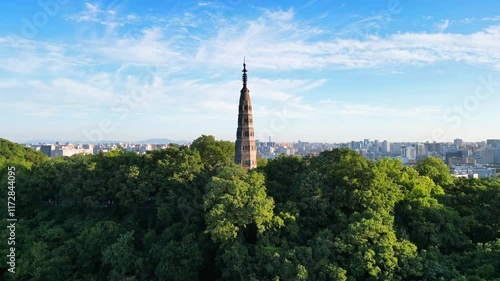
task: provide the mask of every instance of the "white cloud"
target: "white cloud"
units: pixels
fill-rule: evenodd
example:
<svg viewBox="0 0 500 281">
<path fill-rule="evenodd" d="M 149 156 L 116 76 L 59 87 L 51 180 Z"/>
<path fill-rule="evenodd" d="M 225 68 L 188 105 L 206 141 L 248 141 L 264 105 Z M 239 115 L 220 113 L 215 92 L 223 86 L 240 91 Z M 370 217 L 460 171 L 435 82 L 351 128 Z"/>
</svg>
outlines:
<svg viewBox="0 0 500 281">
<path fill-rule="evenodd" d="M 1 37 L 0 44 L 0 50 L 4 55 L 0 57 L 0 70 L 4 70 L 9 72 L 26 74 L 35 72 L 41 70 L 45 72 L 63 72 L 76 66 L 80 66 L 85 64 L 85 60 L 80 60 L 80 54 L 69 55 L 69 51 L 70 47 L 64 44 L 47 43 L 47 42 L 31 40 L 18 36 Z"/>
<path fill-rule="evenodd" d="M 450 22 L 450 20 L 446 19 L 445 20 L 441 20 L 439 23 L 435 23 L 434 25 L 437 30 L 441 33 L 445 31 L 449 26 Z"/>
<path fill-rule="evenodd" d="M 480 20 L 484 21 L 500 21 L 500 15 L 495 15 L 497 16 L 489 17 L 485 17 Z"/>
<path fill-rule="evenodd" d="M 215 37 L 201 40 L 196 56 L 197 60 L 206 62 L 212 65 L 228 66 L 245 53 L 254 67 L 268 69 L 291 69 L 360 68 L 369 68 L 380 67 L 384 65 L 412 65 L 431 64 L 449 60 L 496 65 L 500 58 L 500 54 L 497 50 L 500 43 L 500 34 L 496 25 L 477 32 L 468 34 L 442 33 L 415 33 L 411 32 L 394 34 L 383 37 L 371 36 L 356 39 L 340 38 L 322 33 L 320 29 L 303 25 L 297 21 L 275 21 L 265 17 L 261 17 L 239 25 L 235 22 L 227 23 L 227 26 L 219 29 Z M 450 24 L 450 20 L 445 20 L 439 24 L 440 31 L 444 31 Z M 294 27 L 299 27 L 296 32 L 292 31 Z M 317 37 L 318 33 L 325 36 Z"/>
<path fill-rule="evenodd" d="M 96 42 L 95 55 L 104 59 L 110 62 L 125 64 L 152 65 L 159 65 L 167 63 L 175 63 L 185 55 L 176 51 L 175 51 L 167 40 L 163 38 L 163 33 L 162 29 L 155 27 L 156 28 L 144 29 L 140 37 L 136 36 L 132 36 L 109 41 L 100 42 Z"/>
<path fill-rule="evenodd" d="M 76 14 L 65 17 L 68 20 L 74 21 L 80 24 L 87 24 L 82 29 L 95 29 L 91 24 L 104 26 L 106 28 L 105 33 L 106 36 L 111 36 L 111 34 L 115 33 L 116 28 L 129 24 L 138 23 L 140 19 L 136 14 L 124 14 L 120 13 L 123 7 L 125 1 L 114 1 L 105 7 L 101 7 L 102 4 L 86 2 L 84 10 Z"/>
<path fill-rule="evenodd" d="M 289 21 L 293 19 L 295 14 L 292 7 L 287 11 L 281 11 L 283 10 L 276 11 L 264 10 L 264 15 L 271 20 L 280 22 L 284 22 Z"/>
<path fill-rule="evenodd" d="M 466 24 L 472 23 L 473 22 L 477 20 L 474 17 L 470 18 L 468 17 L 461 20 L 458 20 L 458 22 Z"/>
<path fill-rule="evenodd" d="M 80 13 L 76 15 L 69 17 L 69 18 L 77 21 L 78 22 L 83 22 L 88 21 L 95 22 L 99 22 L 100 20 L 97 15 L 104 13 L 99 7 L 97 4 L 94 4 L 86 2 L 85 5 L 86 9 Z"/>
<path fill-rule="evenodd" d="M 184 13 L 180 17 L 164 18 L 163 24 L 144 28 L 138 32 L 110 36 L 89 40 L 82 39 L 80 43 L 73 46 L 27 40 L 22 38 L 0 37 L 0 50 L 12 55 L 0 59 L 3 69 L 16 72 L 31 73 L 44 69 L 56 72 L 66 72 L 71 69 L 78 69 L 112 64 L 117 65 L 140 65 L 147 66 L 160 65 L 168 68 L 170 72 L 196 71 L 201 64 L 220 69 L 234 66 L 234 61 L 239 61 L 242 55 L 246 55 L 254 69 L 289 70 L 360 68 L 386 68 L 392 65 L 413 65 L 432 64 L 444 61 L 462 61 L 468 63 L 488 64 L 495 67 L 500 59 L 500 26 L 493 26 L 470 34 L 440 33 L 399 33 L 382 37 L 373 35 L 355 39 L 341 38 L 316 26 L 311 26 L 295 19 L 294 9 L 273 11 L 264 10 L 261 17 L 245 21 L 218 16 L 201 19 L 190 13 Z M 90 21 L 103 14 L 119 17 L 118 8 L 104 9 L 95 4 L 87 3 L 87 8 L 77 20 L 85 20 Z M 197 26 L 211 26 L 216 27 L 216 31 L 195 33 L 189 36 L 180 32 L 181 28 L 189 28 Z M 440 31 L 445 31 L 451 20 L 443 20 L 438 26 Z M 17 53 L 8 50 L 13 46 Z"/>
<path fill-rule="evenodd" d="M 11 55 L 0 58 L 2 69 L 27 74 L 40 73 L 41 69 L 60 74 L 45 82 L 35 79 L 28 80 L 27 87 L 53 98 L 63 95 L 63 100 L 84 103 L 89 100 L 112 107 L 112 101 L 126 95 L 134 88 L 143 87 L 150 90 L 147 102 L 154 101 L 146 110 L 158 110 L 165 107 L 188 112 L 193 108 L 206 109 L 215 114 L 217 104 L 226 114 L 230 109 L 226 103 L 234 96 L 240 82 L 224 82 L 218 72 L 235 64 L 245 54 L 253 70 L 300 70 L 337 68 L 380 68 L 387 72 L 388 66 L 431 64 L 448 60 L 497 65 L 500 60 L 500 26 L 492 26 L 471 34 L 435 33 L 403 33 L 390 35 L 385 37 L 371 36 L 361 39 L 341 39 L 330 36 L 316 37 L 324 33 L 320 28 L 303 24 L 295 19 L 293 9 L 274 12 L 265 10 L 261 17 L 241 23 L 230 20 L 217 22 L 221 25 L 215 34 L 200 35 L 196 38 L 170 37 L 169 29 L 156 26 L 147 28 L 138 33 L 117 37 L 107 37 L 97 41 L 84 41 L 85 46 L 48 43 L 12 37 L 0 37 L 0 50 Z M 309 92 L 325 83 L 326 79 L 266 79 L 251 76 L 253 98 L 272 107 L 279 103 L 291 103 L 299 110 L 313 110 L 319 107 L 301 102 L 299 94 Z M 219 80 L 215 83 L 203 83 L 193 78 L 173 79 L 170 75 L 201 73 L 208 70 L 199 70 L 200 64 L 215 70 L 212 76 Z M 373 112 L 387 112 L 393 114 L 401 114 L 390 109 L 342 105 L 336 110 L 345 114 L 369 114 Z M 87 3 L 87 9 L 80 20 L 91 20 L 104 12 L 99 6 Z M 179 18 L 163 24 L 166 25 L 184 26 L 188 22 Z M 0 87 L 15 87 L 12 81 L 2 81 Z M 100 66 L 112 67 L 110 71 L 99 71 Z M 185 13 L 184 19 L 192 18 L 193 14 Z M 12 46 L 16 47 L 17 53 L 8 50 Z M 156 66 L 151 77 L 150 66 Z M 153 80 L 142 80 L 141 75 Z M 134 76 L 140 80 L 130 80 Z M 119 15 L 112 12 L 106 14 Z"/>
<path fill-rule="evenodd" d="M 7 79 L 9 80 L 0 81 L 0 89 L 9 89 L 18 87 L 24 84 L 20 81 L 16 79 Z M 1 92 L 0 94 L 2 94 Z"/>
<path fill-rule="evenodd" d="M 381 12 L 381 13 L 367 17 L 361 19 L 350 23 L 339 31 L 337 33 L 338 36 L 346 37 L 356 39 L 362 39 L 368 36 L 375 35 L 383 28 L 385 28 L 392 19 L 390 14 L 385 14 Z"/>
<path fill-rule="evenodd" d="M 0 106 L 5 109 L 5 112 L 11 112 L 16 113 L 16 118 L 10 118 L 9 125 L 16 122 L 19 117 L 21 112 L 23 117 L 27 116 L 31 118 L 46 118 L 55 117 L 59 115 L 61 109 L 58 105 L 52 104 L 42 104 L 37 102 L 29 101 L 4 101 L 0 100 Z"/>
</svg>

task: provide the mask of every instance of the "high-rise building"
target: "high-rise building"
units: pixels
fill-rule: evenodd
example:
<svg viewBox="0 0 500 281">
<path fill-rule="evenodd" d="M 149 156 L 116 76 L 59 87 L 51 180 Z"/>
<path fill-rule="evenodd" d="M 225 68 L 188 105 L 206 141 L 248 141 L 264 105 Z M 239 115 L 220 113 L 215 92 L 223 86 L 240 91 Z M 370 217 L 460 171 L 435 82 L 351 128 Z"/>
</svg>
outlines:
<svg viewBox="0 0 500 281">
<path fill-rule="evenodd" d="M 370 140 L 368 139 L 364 139 L 363 144 L 365 149 L 366 148 L 367 148 L 370 143 Z"/>
<path fill-rule="evenodd" d="M 416 150 L 414 146 L 404 146 L 406 147 L 401 147 L 401 156 L 406 158 L 409 160 L 414 160 L 416 157 Z"/>
<path fill-rule="evenodd" d="M 454 144 L 457 148 L 461 148 L 463 145 L 463 140 L 461 139 L 456 138 L 458 139 L 454 139 Z"/>
<path fill-rule="evenodd" d="M 495 162 L 495 152 L 496 152 L 494 148 L 490 146 L 487 146 L 480 150 L 480 163 L 483 164 L 491 164 Z"/>
<path fill-rule="evenodd" d="M 427 151 L 430 152 L 435 152 L 440 153 L 441 151 L 441 143 L 436 143 L 436 141 L 435 141 L 432 143 L 425 144 L 428 145 Z"/>
<path fill-rule="evenodd" d="M 386 140 L 384 140 L 381 144 L 381 152 L 386 154 L 390 152 L 390 147 L 391 143 Z"/>
<path fill-rule="evenodd" d="M 238 123 L 235 146 L 235 163 L 240 164 L 246 169 L 252 169 L 257 167 L 256 152 L 256 148 L 254 134 L 252 112 L 252 107 L 248 88 L 247 87 L 247 74 L 246 65 L 244 61 L 242 73 L 243 87 L 240 92 Z"/>
<path fill-rule="evenodd" d="M 41 145 L 40 147 L 40 151 L 49 157 L 52 157 L 53 155 L 53 151 L 55 150 L 55 146 L 53 145 Z"/>
<path fill-rule="evenodd" d="M 427 151 L 424 143 L 416 143 L 415 147 L 416 149 L 416 155 L 426 155 Z"/>
<path fill-rule="evenodd" d="M 355 150 L 357 149 L 361 149 L 362 147 L 362 142 L 351 141 L 351 149 Z"/>
<path fill-rule="evenodd" d="M 380 144 L 378 140 L 374 140 L 369 147 L 368 151 L 377 154 L 380 152 Z M 367 148 L 366 146 L 365 148 Z"/>
<path fill-rule="evenodd" d="M 500 139 L 487 139 L 486 142 L 486 144 L 491 146 L 494 147 L 500 147 Z"/>
<path fill-rule="evenodd" d="M 399 154 L 401 150 L 402 146 L 402 144 L 400 143 L 390 143 L 390 152 L 394 154 L 395 155 Z"/>
<path fill-rule="evenodd" d="M 497 146 L 495 152 L 495 163 L 500 163 L 500 146 Z"/>
</svg>

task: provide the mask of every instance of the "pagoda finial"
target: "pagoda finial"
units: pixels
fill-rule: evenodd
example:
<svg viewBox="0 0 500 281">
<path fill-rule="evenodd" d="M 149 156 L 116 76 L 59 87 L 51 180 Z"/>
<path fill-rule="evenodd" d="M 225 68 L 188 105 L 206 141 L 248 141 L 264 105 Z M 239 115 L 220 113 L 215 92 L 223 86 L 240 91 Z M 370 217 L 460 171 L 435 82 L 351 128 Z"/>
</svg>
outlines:
<svg viewBox="0 0 500 281">
<path fill-rule="evenodd" d="M 247 72 L 246 67 L 245 58 L 244 56 L 243 71 L 242 69 L 243 75 L 242 79 L 243 81 L 243 85 L 246 86 L 247 82 Z"/>
</svg>

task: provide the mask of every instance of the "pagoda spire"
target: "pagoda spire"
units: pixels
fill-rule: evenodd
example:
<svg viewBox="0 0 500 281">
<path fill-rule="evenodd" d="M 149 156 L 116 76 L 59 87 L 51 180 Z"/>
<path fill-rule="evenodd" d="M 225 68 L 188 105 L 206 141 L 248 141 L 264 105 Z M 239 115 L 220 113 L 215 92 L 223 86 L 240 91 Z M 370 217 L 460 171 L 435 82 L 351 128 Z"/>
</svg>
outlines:
<svg viewBox="0 0 500 281">
<path fill-rule="evenodd" d="M 242 72 L 243 72 L 242 78 L 243 82 L 243 86 L 246 87 L 247 83 L 247 72 L 246 68 L 245 57 L 244 58 L 243 68 Z"/>
</svg>

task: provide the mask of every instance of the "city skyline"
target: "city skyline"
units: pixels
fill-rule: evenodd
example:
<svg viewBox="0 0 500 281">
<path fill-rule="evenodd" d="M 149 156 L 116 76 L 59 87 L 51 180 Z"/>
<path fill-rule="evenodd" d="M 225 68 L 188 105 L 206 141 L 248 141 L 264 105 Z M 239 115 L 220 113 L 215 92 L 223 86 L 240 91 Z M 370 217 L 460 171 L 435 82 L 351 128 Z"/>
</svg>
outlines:
<svg viewBox="0 0 500 281">
<path fill-rule="evenodd" d="M 134 141 L 152 138 L 166 138 L 191 141 L 203 134 L 234 142 L 242 60 L 245 55 L 253 104 L 255 138 L 265 142 L 270 135 L 275 141 L 343 142 L 368 138 L 388 141 L 451 142 L 458 137 L 470 142 L 500 138 L 492 129 L 500 123 L 497 109 L 500 105 L 500 9 L 494 1 L 483 1 L 480 8 L 471 1 L 450 2 L 381 1 L 377 3 L 329 1 L 307 1 L 291 5 L 281 0 L 272 3 L 235 1 L 190 1 L 179 3 L 167 1 L 161 5 L 149 0 L 139 4 L 126 1 L 91 1 L 78 3 L 52 0 L 31 4 L 3 3 L 2 16 L 8 21 L 0 29 L 0 107 L 0 137 L 19 142 L 37 139 L 51 139 L 96 142 L 106 140 Z"/>
<path fill-rule="evenodd" d="M 235 145 L 234 163 L 242 165 L 245 169 L 251 169 L 258 159 L 274 159 L 283 156 L 317 156 L 328 151 L 345 148 L 355 151 L 369 160 L 396 159 L 405 165 L 416 165 L 419 161 L 423 161 L 429 157 L 435 157 L 439 159 L 449 167 L 452 175 L 456 177 L 479 178 L 491 177 L 497 174 L 496 170 L 499 166 L 500 160 L 500 139 L 489 139 L 485 142 L 475 143 L 465 142 L 461 139 L 456 139 L 451 143 L 435 143 L 395 142 L 364 139 L 363 141 L 353 141 L 345 143 L 312 143 L 299 141 L 291 143 L 265 142 L 253 142 L 251 137 L 244 138 L 246 134 L 240 133 Z M 168 149 L 171 144 L 133 143 L 79 144 L 26 144 L 25 146 L 41 152 L 51 158 L 62 157 L 69 157 L 79 154 L 89 155 L 90 154 L 107 153 L 117 149 L 140 155 L 151 153 L 156 150 Z M 247 123 L 242 122 L 242 117 L 250 115 L 241 109 L 245 104 L 250 102 L 247 89 L 244 87 L 241 92 L 243 100 L 240 104 L 240 114 L 238 132 L 251 130 Z M 192 142 L 194 147 L 198 147 L 199 143 L 215 141 L 213 137 L 203 136 Z"/>
<path fill-rule="evenodd" d="M 274 143 L 282 145 L 287 144 L 318 144 L 341 145 L 345 145 L 353 143 L 373 143 L 375 142 L 380 144 L 385 143 L 392 144 L 396 143 L 401 144 L 409 144 L 413 145 L 418 144 L 449 144 L 453 145 L 459 142 L 466 145 L 483 144 L 488 144 L 488 142 L 500 142 L 500 138 L 475 141 L 470 141 L 458 138 L 453 139 L 452 141 L 438 142 L 423 142 L 407 140 L 401 141 L 395 141 L 384 139 L 385 140 L 375 139 L 369 139 L 366 138 L 362 139 L 354 139 L 342 142 L 319 142 L 299 140 L 275 141 L 274 139 L 262 140 L 255 139 L 256 143 Z M 72 145 L 91 144 L 95 145 L 100 144 L 112 144 L 116 145 L 121 144 L 138 144 L 143 145 L 154 144 L 167 145 L 171 144 L 184 145 L 189 145 L 195 140 L 178 140 L 157 138 L 155 139 L 137 140 L 133 141 L 111 140 L 106 140 L 98 142 L 88 142 L 67 140 L 44 139 L 21 142 L 17 144 L 30 145 L 51 145 L 55 144 L 60 145 Z M 212 135 L 203 135 L 206 136 L 212 136 L 219 141 L 226 141 L 228 140 L 218 139 Z"/>
</svg>

